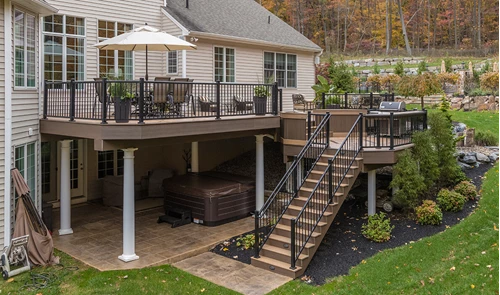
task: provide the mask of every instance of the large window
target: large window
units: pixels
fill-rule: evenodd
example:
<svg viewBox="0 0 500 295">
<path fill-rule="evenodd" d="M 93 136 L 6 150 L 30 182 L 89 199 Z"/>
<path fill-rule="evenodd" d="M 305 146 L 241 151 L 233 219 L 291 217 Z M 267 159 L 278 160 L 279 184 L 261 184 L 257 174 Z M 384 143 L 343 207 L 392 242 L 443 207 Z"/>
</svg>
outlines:
<svg viewBox="0 0 500 295">
<path fill-rule="evenodd" d="M 297 88 L 297 55 L 269 52 L 264 52 L 264 78 L 266 83 L 276 81 L 279 87 Z"/>
<path fill-rule="evenodd" d="M 15 86 L 20 87 L 36 87 L 35 70 L 35 48 L 36 44 L 35 39 L 35 16 L 26 13 L 16 9 L 15 12 L 14 37 L 15 51 Z"/>
<path fill-rule="evenodd" d="M 122 77 L 127 80 L 133 80 L 133 56 L 131 51 L 113 50 L 99 50 L 99 76 L 111 76 Z M 109 38 L 112 38 L 130 30 L 134 27 L 130 24 L 126 24 L 122 23 L 99 20 L 98 23 L 98 34 L 99 42 L 103 41 Z"/>
<path fill-rule="evenodd" d="M 167 73 L 170 74 L 177 74 L 178 70 L 178 52 L 176 51 L 169 51 L 167 54 Z"/>
<path fill-rule="evenodd" d="M 37 180 L 36 153 L 36 142 L 27 144 L 15 147 L 15 166 L 20 172 L 26 181 L 28 186 L 30 189 L 30 194 L 33 201 L 36 205 Z"/>
<path fill-rule="evenodd" d="M 219 47 L 214 47 L 214 81 L 227 82 L 235 82 L 235 50 L 231 48 Z"/>
<path fill-rule="evenodd" d="M 116 176 L 123 175 L 123 157 L 124 153 L 121 149 L 116 151 L 98 151 L 98 178 L 102 178 L 108 175 L 112 176 Z"/>
<path fill-rule="evenodd" d="M 44 37 L 44 79 L 51 81 L 68 81 L 73 78 L 76 80 L 84 80 L 85 42 L 85 23 L 83 18 L 61 15 L 53 15 L 44 17 L 43 33 Z"/>
</svg>

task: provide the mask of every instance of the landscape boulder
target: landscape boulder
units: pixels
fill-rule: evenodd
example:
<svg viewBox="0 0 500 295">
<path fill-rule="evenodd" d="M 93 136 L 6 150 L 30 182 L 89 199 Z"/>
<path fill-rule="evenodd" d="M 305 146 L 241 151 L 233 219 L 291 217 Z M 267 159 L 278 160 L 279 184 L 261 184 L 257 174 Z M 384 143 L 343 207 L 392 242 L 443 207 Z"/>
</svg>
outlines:
<svg viewBox="0 0 500 295">
<path fill-rule="evenodd" d="M 477 162 L 476 156 L 474 155 L 472 155 L 469 153 L 463 157 L 460 161 L 467 164 L 472 165 L 476 164 Z"/>
<path fill-rule="evenodd" d="M 497 161 L 499 157 L 499 153 L 498 152 L 494 152 L 492 153 L 488 156 L 491 162 L 495 162 Z"/>
<path fill-rule="evenodd" d="M 481 162 L 488 163 L 490 162 L 490 158 L 484 154 L 478 152 L 477 154 L 476 152 L 476 157 L 477 161 Z"/>
<path fill-rule="evenodd" d="M 470 169 L 471 169 L 474 167 L 472 166 L 459 161 L 458 164 L 462 170 L 463 171 Z"/>
</svg>

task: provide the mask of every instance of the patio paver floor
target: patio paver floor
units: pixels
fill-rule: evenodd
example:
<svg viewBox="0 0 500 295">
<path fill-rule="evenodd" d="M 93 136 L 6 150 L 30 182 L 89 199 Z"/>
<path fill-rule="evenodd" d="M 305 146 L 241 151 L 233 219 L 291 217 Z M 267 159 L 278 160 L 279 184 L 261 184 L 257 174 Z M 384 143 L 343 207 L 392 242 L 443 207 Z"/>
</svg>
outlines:
<svg viewBox="0 0 500 295">
<path fill-rule="evenodd" d="M 291 278 L 287 277 L 268 271 L 234 260 L 210 252 L 206 252 L 173 264 L 176 267 L 214 283 L 241 293 L 247 295 L 263 295 L 275 289 L 291 280 Z"/>
<path fill-rule="evenodd" d="M 59 222 L 59 211 L 54 211 L 54 230 L 53 234 L 54 246 L 58 249 L 87 264 L 101 271 L 109 270 L 130 269 L 166 264 L 170 264 L 207 251 L 212 247 L 223 240 L 228 239 L 240 233 L 244 233 L 253 229 L 255 223 L 251 217 L 246 218 L 215 227 L 209 227 L 192 223 L 172 229 L 170 224 L 157 222 L 158 217 L 164 214 L 162 208 L 157 208 L 136 212 L 135 230 L 136 234 L 136 254 L 140 257 L 138 260 L 126 263 L 117 258 L 122 254 L 122 211 L 116 208 L 103 206 L 96 204 L 88 203 L 72 207 L 72 223 L 73 235 L 58 236 Z"/>
</svg>

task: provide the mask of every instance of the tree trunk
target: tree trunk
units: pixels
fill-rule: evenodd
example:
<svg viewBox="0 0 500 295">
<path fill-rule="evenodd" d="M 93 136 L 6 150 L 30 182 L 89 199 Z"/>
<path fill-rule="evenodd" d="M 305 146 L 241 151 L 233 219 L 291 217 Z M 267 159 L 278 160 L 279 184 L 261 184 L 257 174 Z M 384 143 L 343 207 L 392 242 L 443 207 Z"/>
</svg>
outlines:
<svg viewBox="0 0 500 295">
<path fill-rule="evenodd" d="M 455 49 L 458 49 L 458 36 L 457 19 L 457 13 L 456 4 L 456 0 L 453 0 L 453 15 L 454 21 L 453 19 L 454 27 L 454 45 Z"/>
<path fill-rule="evenodd" d="M 477 40 L 478 48 L 481 49 L 481 1 L 483 0 L 478 0 L 478 4 L 477 23 Z"/>
<path fill-rule="evenodd" d="M 475 30 L 476 22 L 476 0 L 473 0 L 472 15 L 471 35 L 471 39 L 473 48 L 475 48 L 477 43 L 476 42 L 476 34 Z"/>
<path fill-rule="evenodd" d="M 349 10 L 348 9 L 348 0 L 346 0 L 345 6 L 345 10 L 344 27 L 344 43 L 343 52 L 345 52 L 347 44 L 347 23 Z"/>
<path fill-rule="evenodd" d="M 427 13 L 428 31 L 428 35 L 427 46 L 428 52 L 430 52 L 431 36 L 431 4 L 430 0 L 428 0 L 427 3 Z"/>
<path fill-rule="evenodd" d="M 389 53 L 392 41 L 392 7 L 391 0 L 386 0 L 386 55 L 390 54 Z"/>
<path fill-rule="evenodd" d="M 405 24 L 404 17 L 401 4 L 401 0 L 397 0 L 398 4 L 398 8 L 401 22 L 402 27 L 402 31 L 404 38 L 405 42 L 406 50 L 409 56 L 411 56 L 412 55 L 411 50 L 409 43 Z"/>
</svg>

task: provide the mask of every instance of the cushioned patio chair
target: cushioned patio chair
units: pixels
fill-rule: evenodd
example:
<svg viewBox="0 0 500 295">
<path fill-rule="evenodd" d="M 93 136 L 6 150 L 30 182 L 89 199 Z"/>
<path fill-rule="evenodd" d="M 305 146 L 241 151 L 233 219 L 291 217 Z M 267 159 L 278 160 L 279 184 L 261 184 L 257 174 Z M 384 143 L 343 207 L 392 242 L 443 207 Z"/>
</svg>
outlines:
<svg viewBox="0 0 500 295">
<path fill-rule="evenodd" d="M 170 81 L 170 77 L 155 77 L 155 82 L 153 87 L 152 110 L 151 112 L 148 112 L 148 116 L 153 116 L 162 115 L 169 111 L 172 107 L 172 103 L 169 99 L 168 95 L 171 91 L 171 84 L 166 82 Z"/>
<path fill-rule="evenodd" d="M 241 97 L 240 95 L 234 95 L 233 98 L 234 108 L 236 112 L 240 112 L 251 111 L 253 108 L 253 102 L 251 101 L 244 101 Z"/>
<path fill-rule="evenodd" d="M 315 102 L 313 101 L 306 101 L 303 95 L 299 93 L 295 93 L 297 94 L 292 94 L 293 108 L 294 111 L 299 111 L 303 112 L 316 109 L 315 108 Z"/>
<path fill-rule="evenodd" d="M 183 115 L 182 107 L 185 105 L 189 105 L 190 99 L 193 104 L 193 113 L 195 113 L 194 109 L 193 90 L 193 79 L 185 78 L 176 78 L 173 82 L 186 82 L 184 83 L 173 83 L 172 88 L 168 96 L 169 101 L 173 104 L 173 108 L 172 112 L 177 115 Z"/>
<path fill-rule="evenodd" d="M 199 97 L 198 95 L 198 102 L 200 106 L 200 111 L 203 112 L 217 112 L 217 103 L 212 101 L 208 97 L 204 95 L 200 95 Z"/>
<path fill-rule="evenodd" d="M 108 110 L 109 108 L 109 104 L 112 102 L 109 94 L 107 90 L 106 92 L 106 96 L 103 100 L 102 93 L 102 78 L 94 78 L 94 81 L 97 83 L 94 83 L 95 87 L 95 92 L 96 90 L 95 96 L 92 113 L 92 118 L 94 118 L 94 114 L 96 109 L 97 102 L 98 100 L 101 105 L 105 100 L 106 102 Z"/>
</svg>

